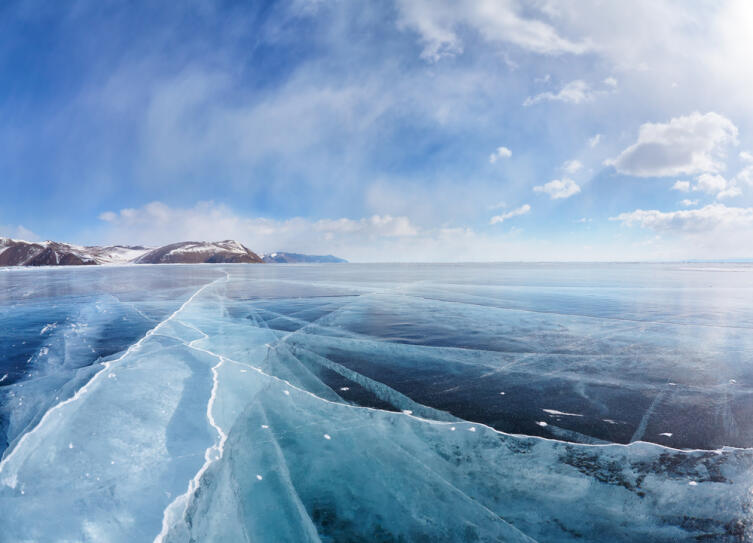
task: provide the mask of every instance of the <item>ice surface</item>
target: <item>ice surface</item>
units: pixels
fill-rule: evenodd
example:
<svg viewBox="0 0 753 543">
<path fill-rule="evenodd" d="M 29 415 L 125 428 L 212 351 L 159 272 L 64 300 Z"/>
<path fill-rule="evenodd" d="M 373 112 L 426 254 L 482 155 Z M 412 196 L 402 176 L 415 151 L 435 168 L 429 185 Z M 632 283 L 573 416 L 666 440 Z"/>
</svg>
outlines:
<svg viewBox="0 0 753 543">
<path fill-rule="evenodd" d="M 751 355 L 753 348 L 753 270 L 739 265 L 735 274 L 687 266 L 359 266 L 355 265 L 278 267 L 198 265 L 72 270 L 25 270 L 0 274 L 0 324 L 3 328 L 0 393 L 6 447 L 0 465 L 0 541 L 231 541 L 744 541 L 752 538 L 753 438 Z"/>
</svg>

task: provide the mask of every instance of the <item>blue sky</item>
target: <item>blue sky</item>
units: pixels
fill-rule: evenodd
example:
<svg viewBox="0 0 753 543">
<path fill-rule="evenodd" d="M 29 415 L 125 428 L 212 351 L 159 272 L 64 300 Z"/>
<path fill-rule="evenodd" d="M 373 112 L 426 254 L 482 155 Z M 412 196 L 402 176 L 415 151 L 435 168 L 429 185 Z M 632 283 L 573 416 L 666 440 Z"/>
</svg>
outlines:
<svg viewBox="0 0 753 543">
<path fill-rule="evenodd" d="M 340 1 L 238 2 L 117 2 L 80 0 L 75 2 L 4 2 L 0 14 L 0 235 L 28 239 L 55 239 L 84 244 L 114 243 L 157 244 L 189 239 L 238 239 L 256 251 L 328 252 L 359 261 L 610 260 L 753 257 L 753 65 L 750 61 L 753 4 L 745 1 L 711 2 L 638 1 L 625 3 L 488 0 L 400 0 L 366 3 Z"/>
</svg>

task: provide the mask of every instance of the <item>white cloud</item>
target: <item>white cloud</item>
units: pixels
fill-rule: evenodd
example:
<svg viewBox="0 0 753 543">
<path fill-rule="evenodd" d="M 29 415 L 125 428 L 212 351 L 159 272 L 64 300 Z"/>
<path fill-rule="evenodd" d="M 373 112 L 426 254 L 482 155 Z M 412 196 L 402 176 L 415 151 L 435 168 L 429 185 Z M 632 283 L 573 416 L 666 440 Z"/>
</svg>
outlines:
<svg viewBox="0 0 753 543">
<path fill-rule="evenodd" d="M 748 184 L 748 174 L 753 173 L 753 168 L 745 168 L 729 181 L 722 176 L 717 174 L 702 174 L 696 178 L 696 183 L 691 190 L 701 192 L 713 195 L 718 199 L 732 198 L 742 195 L 742 191 L 739 183 Z"/>
<path fill-rule="evenodd" d="M 725 199 L 737 197 L 742 195 L 742 192 L 740 188 L 734 185 L 730 185 L 725 189 L 716 194 L 716 199 Z"/>
<path fill-rule="evenodd" d="M 582 80 L 575 80 L 566 84 L 559 92 L 555 93 L 549 91 L 543 92 L 532 97 L 527 97 L 523 103 L 524 106 L 530 106 L 543 101 L 559 101 L 567 103 L 579 104 L 593 100 L 596 94 L 586 82 Z"/>
<path fill-rule="evenodd" d="M 523 215 L 524 215 L 530 212 L 531 208 L 530 204 L 525 204 L 509 212 L 505 213 L 495 216 L 490 219 L 490 224 L 494 224 L 501 223 L 508 219 Z"/>
<path fill-rule="evenodd" d="M 704 114 L 696 112 L 686 116 L 674 118 L 666 123 L 645 123 L 640 127 L 638 141 L 624 150 L 617 158 L 607 161 L 606 165 L 613 165 L 620 173 L 643 177 L 656 177 L 709 172 L 714 173 L 724 169 L 724 153 L 726 145 L 737 145 L 738 129 L 731 121 L 723 116 L 713 112 Z"/>
<path fill-rule="evenodd" d="M 688 181 L 676 181 L 671 189 L 683 192 L 702 192 L 714 196 L 718 199 L 722 199 L 736 197 L 742 195 L 742 191 L 739 185 L 753 185 L 753 166 L 749 166 L 740 171 L 736 176 L 729 180 L 723 176 L 718 174 L 706 173 L 697 176 L 694 184 Z"/>
<path fill-rule="evenodd" d="M 551 199 L 561 199 L 568 198 L 580 192 L 581 190 L 580 186 L 571 179 L 567 178 L 564 178 L 560 180 L 555 179 L 541 186 L 536 186 L 533 188 L 534 192 L 541 193 L 545 193 L 549 195 Z"/>
<path fill-rule="evenodd" d="M 600 143 L 602 136 L 601 134 L 595 134 L 593 137 L 589 138 L 588 143 L 591 148 L 595 147 Z"/>
<path fill-rule="evenodd" d="M 700 209 L 663 212 L 656 210 L 636 210 L 632 212 L 624 213 L 609 219 L 615 221 L 619 221 L 628 226 L 636 225 L 659 232 L 706 233 L 712 233 L 721 229 L 735 230 L 740 229 L 750 229 L 753 225 L 753 208 L 728 207 L 719 203 L 708 205 Z"/>
<path fill-rule="evenodd" d="M 493 164 L 499 159 L 508 158 L 512 156 L 512 151 L 508 148 L 503 146 L 499 146 L 489 157 L 489 162 Z"/>
<path fill-rule="evenodd" d="M 574 174 L 581 170 L 583 166 L 579 160 L 574 159 L 563 162 L 562 168 L 566 173 Z"/>
<path fill-rule="evenodd" d="M 454 56 L 463 53 L 463 42 L 459 34 L 460 29 L 470 29 L 481 35 L 484 40 L 491 43 L 509 43 L 533 52 L 543 54 L 582 53 L 588 50 L 589 46 L 586 42 L 576 43 L 561 37 L 553 27 L 544 22 L 523 14 L 523 10 L 517 0 L 506 0 L 502 2 L 491 0 L 398 0 L 397 5 L 399 15 L 398 24 L 400 28 L 409 29 L 417 33 L 423 46 L 421 57 L 426 60 L 436 62 L 442 58 Z M 529 5 L 527 12 L 532 12 Z"/>
<path fill-rule="evenodd" d="M 312 226 L 315 231 L 331 234 L 337 233 L 350 234 L 364 234 L 368 236 L 386 236 L 391 237 L 414 236 L 418 234 L 418 230 L 407 217 L 393 217 L 389 215 L 374 215 L 370 217 L 355 220 L 344 218 L 334 220 L 330 219 L 324 219 L 314 222 Z"/>
<path fill-rule="evenodd" d="M 696 183 L 693 188 L 694 191 L 700 191 L 709 194 L 716 194 L 723 191 L 727 188 L 727 180 L 720 175 L 705 173 L 697 177 Z"/>
<path fill-rule="evenodd" d="M 734 177 L 733 182 L 743 184 L 749 186 L 753 186 L 753 164 L 745 167 Z"/>
<path fill-rule="evenodd" d="M 618 86 L 618 81 L 613 77 L 608 77 L 602 81 L 604 84 L 610 87 L 615 88 Z"/>
<path fill-rule="evenodd" d="M 743 151 L 739 153 L 739 158 L 744 162 L 749 163 L 753 163 L 753 154 L 750 154 L 752 153 L 745 151 Z"/>
<path fill-rule="evenodd" d="M 683 199 L 680 203 L 682 206 L 687 207 L 693 206 L 698 204 L 699 200 Z"/>
</svg>

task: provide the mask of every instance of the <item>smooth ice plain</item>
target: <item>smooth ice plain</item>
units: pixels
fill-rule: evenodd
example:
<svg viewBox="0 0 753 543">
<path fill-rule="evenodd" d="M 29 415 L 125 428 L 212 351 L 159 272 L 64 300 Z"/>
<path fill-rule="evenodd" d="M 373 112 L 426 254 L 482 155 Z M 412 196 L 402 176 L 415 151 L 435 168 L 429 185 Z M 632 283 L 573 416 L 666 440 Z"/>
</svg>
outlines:
<svg viewBox="0 0 753 543">
<path fill-rule="evenodd" d="M 181 542 L 696 541 L 743 541 L 752 540 L 753 426 L 753 266 L 739 264 L 465 265 L 233 265 L 97 267 L 0 271 L 0 542 Z"/>
</svg>

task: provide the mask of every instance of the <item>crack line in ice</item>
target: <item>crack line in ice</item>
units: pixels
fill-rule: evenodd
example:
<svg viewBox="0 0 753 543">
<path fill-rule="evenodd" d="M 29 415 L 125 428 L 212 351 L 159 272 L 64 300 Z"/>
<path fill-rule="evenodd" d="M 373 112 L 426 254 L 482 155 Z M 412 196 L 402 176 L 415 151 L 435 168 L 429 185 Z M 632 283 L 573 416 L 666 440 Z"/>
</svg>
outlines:
<svg viewBox="0 0 753 543">
<path fill-rule="evenodd" d="M 220 440 L 206 449 L 204 456 L 205 462 L 189 482 L 186 492 L 177 497 L 164 509 L 161 531 L 154 539 L 154 543 L 162 543 L 167 535 L 172 524 L 178 517 L 186 512 L 190 497 L 195 493 L 199 486 L 201 478 L 213 462 L 222 458 L 227 435 L 214 418 L 213 409 L 219 386 L 219 368 L 226 360 L 223 356 L 193 345 L 197 342 L 209 338 L 208 334 L 198 328 L 183 321 L 177 321 L 199 332 L 203 337 L 195 339 L 185 345 L 192 349 L 204 352 L 218 359 L 218 363 L 211 368 L 212 376 L 212 388 L 206 410 L 207 420 L 217 433 Z M 229 275 L 226 271 L 225 283 L 229 280 Z"/>
<path fill-rule="evenodd" d="M 532 542 L 536 543 L 536 540 L 515 526 L 500 515 L 492 510 L 480 501 L 459 488 L 455 485 L 408 450 L 401 443 L 394 443 L 398 448 L 402 450 L 404 455 L 412 461 L 423 467 L 425 471 L 431 473 L 436 479 L 449 488 L 450 492 L 453 492 L 463 497 L 469 502 L 477 506 L 492 517 L 501 521 L 508 527 L 518 533 Z"/>
<path fill-rule="evenodd" d="M 670 392 L 667 390 L 663 390 L 658 393 L 646 411 L 633 435 L 630 440 L 632 442 L 639 441 L 644 436 L 650 417 L 652 416 L 655 409 L 664 399 Z"/>
<path fill-rule="evenodd" d="M 574 442 L 549 437 L 505 432 L 492 427 L 484 423 L 465 420 L 455 421 L 442 421 L 434 419 L 429 419 L 399 411 L 392 411 L 372 407 L 340 402 L 329 400 L 297 386 L 285 379 L 268 373 L 256 366 L 227 357 L 199 347 L 191 346 L 189 347 L 206 353 L 218 358 L 222 357 L 224 361 L 250 369 L 265 377 L 284 384 L 294 390 L 307 395 L 319 401 L 339 407 L 357 410 L 363 410 L 411 418 L 429 424 L 447 426 L 452 430 L 459 424 L 473 425 L 503 436 L 570 445 Z M 589 447 L 593 448 L 608 447 L 628 448 L 637 444 L 643 444 L 661 449 L 683 453 L 706 452 L 720 453 L 726 450 L 731 451 L 753 451 L 753 447 L 741 447 L 725 446 L 716 449 L 678 448 L 647 441 L 637 441 L 626 443 L 611 442 L 607 443 L 575 443 L 580 447 Z M 423 406 L 428 409 L 435 409 L 428 406 Z M 274 347 L 268 346 L 268 350 Z"/>
<path fill-rule="evenodd" d="M 553 315 L 572 317 L 577 317 L 602 320 L 617 321 L 640 324 L 652 324 L 678 326 L 695 326 L 713 328 L 725 328 L 747 330 L 753 329 L 751 326 L 741 326 L 699 323 L 686 323 L 667 321 L 655 321 L 649 320 L 631 319 L 623 317 L 617 317 L 601 316 L 540 310 L 499 306 L 455 300 L 446 300 L 406 293 L 403 296 L 429 301 L 464 305 L 509 311 Z"/>
<path fill-rule="evenodd" d="M 154 538 L 154 543 L 159 543 L 163 542 L 168 533 L 171 526 L 171 520 L 175 520 L 178 514 L 184 514 L 188 506 L 190 497 L 195 493 L 199 486 L 201 478 L 213 462 L 222 458 L 227 435 L 217 423 L 213 414 L 213 407 L 217 397 L 217 392 L 219 385 L 219 378 L 218 369 L 225 361 L 224 357 L 217 355 L 219 362 L 211 368 L 213 378 L 213 384 L 206 411 L 207 419 L 219 436 L 219 440 L 206 449 L 204 456 L 205 462 L 195 475 L 189 482 L 186 492 L 175 498 L 167 507 L 163 513 L 162 527 L 160 533 Z M 189 342 L 188 347 L 199 350 L 204 350 L 193 346 Z"/>
<path fill-rule="evenodd" d="M 442 421 L 420 417 L 414 414 L 407 414 L 403 412 L 395 412 L 372 407 L 337 402 L 325 399 L 307 390 L 298 387 L 285 379 L 267 373 L 260 368 L 252 365 L 225 357 L 226 361 L 252 369 L 258 373 L 274 380 L 282 382 L 294 389 L 326 403 L 357 409 L 362 409 L 384 413 L 397 414 L 413 418 L 429 424 L 453 425 L 452 421 Z M 643 443 L 663 449 L 686 453 L 691 452 L 715 452 L 719 453 L 724 450 L 745 451 L 753 450 L 753 448 L 724 446 L 717 449 L 681 449 L 638 439 L 625 444 L 613 442 L 605 443 L 578 443 L 579 446 L 596 447 L 605 447 L 609 446 L 628 447 L 635 443 Z M 464 422 L 477 425 L 498 434 L 518 438 L 524 438 L 566 444 L 571 444 L 573 442 L 554 438 L 524 434 L 507 433 L 480 422 L 465 421 L 465 419 L 459 419 Z M 278 339 L 278 343 L 297 334 L 301 330 L 295 330 Z M 279 348 L 277 344 L 273 345 L 267 345 L 268 350 L 267 357 L 270 350 Z M 214 356 L 221 356 L 208 350 L 200 349 Z M 338 309 L 352 304 L 345 304 Z M 315 323 L 319 319 L 315 319 L 311 324 Z M 363 341 L 347 338 L 353 341 Z M 429 409 L 434 409 L 428 406 L 423 406 Z M 274 331 L 267 326 L 267 330 Z M 330 315 L 330 313 L 319 318 Z M 358 295 L 357 299 L 362 298 Z M 262 319 L 263 324 L 267 325 Z"/>
<path fill-rule="evenodd" d="M 130 346 L 118 358 L 103 363 L 101 369 L 95 373 L 87 383 L 77 390 L 74 395 L 50 408 L 33 428 L 26 432 L 0 462 L 0 482 L 12 488 L 16 486 L 16 475 L 1 477 L 5 468 L 9 462 L 21 448 L 28 438 L 36 433 L 45 423 L 54 412 L 73 402 L 77 401 L 95 382 L 100 376 L 114 364 L 121 361 L 130 353 L 138 349 L 144 342 L 178 314 L 205 289 L 223 279 L 227 280 L 229 276 L 226 272 L 225 278 L 219 278 L 202 286 L 192 295 L 173 313 L 150 330 L 135 343 Z"/>
</svg>

